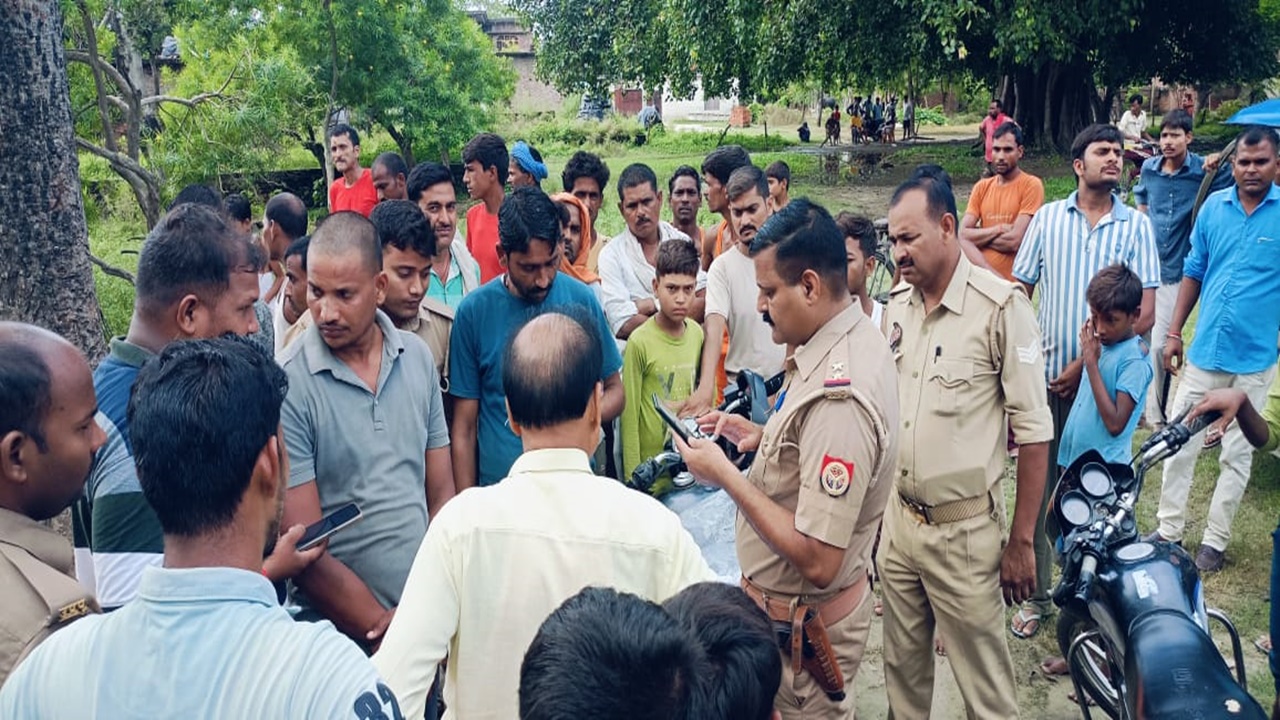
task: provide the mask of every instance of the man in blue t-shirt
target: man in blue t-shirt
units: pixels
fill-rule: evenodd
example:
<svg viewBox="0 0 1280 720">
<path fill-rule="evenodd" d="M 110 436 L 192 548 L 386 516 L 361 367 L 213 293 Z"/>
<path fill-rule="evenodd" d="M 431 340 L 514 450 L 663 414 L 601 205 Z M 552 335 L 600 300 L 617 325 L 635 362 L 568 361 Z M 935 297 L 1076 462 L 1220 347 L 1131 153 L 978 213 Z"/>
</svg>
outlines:
<svg viewBox="0 0 1280 720">
<path fill-rule="evenodd" d="M 592 290 L 572 277 L 558 275 L 562 242 L 558 215 L 552 201 L 538 188 L 521 188 L 508 195 L 498 212 L 499 260 L 505 272 L 466 297 L 458 308 L 450 340 L 450 392 L 455 401 L 451 433 L 454 476 L 458 492 L 476 485 L 492 485 L 507 475 L 512 464 L 523 451 L 520 438 L 509 428 L 502 378 L 502 357 L 512 333 L 533 315 L 558 306 L 575 305 L 588 308 L 603 341 L 603 370 L 602 422 L 610 422 L 621 414 L 625 399 L 620 376 L 621 361 L 605 316 Z"/>
</svg>

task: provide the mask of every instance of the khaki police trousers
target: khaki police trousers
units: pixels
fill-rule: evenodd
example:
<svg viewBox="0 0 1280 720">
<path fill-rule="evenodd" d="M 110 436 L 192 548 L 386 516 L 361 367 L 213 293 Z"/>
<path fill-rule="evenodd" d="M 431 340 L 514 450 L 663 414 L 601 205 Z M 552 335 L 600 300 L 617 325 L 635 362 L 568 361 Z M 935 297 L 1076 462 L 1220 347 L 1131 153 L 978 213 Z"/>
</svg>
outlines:
<svg viewBox="0 0 1280 720">
<path fill-rule="evenodd" d="M 783 653 L 783 676 L 774 704 L 784 720 L 850 720 L 856 716 L 855 678 L 862 660 L 871 627 L 875 594 L 868 588 L 858 606 L 842 620 L 827 628 L 828 636 L 845 680 L 845 699 L 838 703 L 831 700 L 808 672 L 802 669 L 798 677 L 793 675 L 789 656 Z"/>
<path fill-rule="evenodd" d="M 999 580 L 1000 561 L 1005 541 L 1002 497 L 991 512 L 958 522 L 936 525 L 924 524 L 900 502 L 895 491 L 886 510 L 878 559 L 883 599 L 884 662 L 890 719 L 920 720 L 931 716 L 935 665 L 933 645 L 935 627 L 946 644 L 947 654 L 969 718 L 1000 720 L 1018 717 L 1013 664 L 1005 636 L 1005 611 Z"/>
</svg>

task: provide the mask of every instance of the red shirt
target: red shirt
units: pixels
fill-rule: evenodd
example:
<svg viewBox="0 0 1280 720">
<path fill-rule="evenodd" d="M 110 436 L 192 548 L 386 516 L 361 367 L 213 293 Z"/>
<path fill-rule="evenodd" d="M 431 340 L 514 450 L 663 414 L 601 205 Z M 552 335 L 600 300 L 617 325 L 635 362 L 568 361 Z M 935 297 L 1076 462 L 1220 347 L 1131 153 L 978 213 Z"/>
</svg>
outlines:
<svg viewBox="0 0 1280 720">
<path fill-rule="evenodd" d="M 466 212 L 466 234 L 465 241 L 468 250 L 479 265 L 481 283 L 485 283 L 504 272 L 497 254 L 498 232 L 498 217 L 488 212 L 484 203 L 480 202 Z"/>
<path fill-rule="evenodd" d="M 980 130 L 985 134 L 985 158 L 986 162 L 991 163 L 993 158 L 992 149 L 995 131 L 1006 122 L 1012 120 L 1001 111 L 996 118 L 992 119 L 990 115 L 986 115 L 980 125 Z"/>
<path fill-rule="evenodd" d="M 372 182 L 371 170 L 367 168 L 362 168 L 361 175 L 354 185 L 347 186 L 344 178 L 340 176 L 331 184 L 328 192 L 330 213 L 336 213 L 342 211 L 355 211 L 368 218 L 378 201 L 377 192 Z"/>
</svg>

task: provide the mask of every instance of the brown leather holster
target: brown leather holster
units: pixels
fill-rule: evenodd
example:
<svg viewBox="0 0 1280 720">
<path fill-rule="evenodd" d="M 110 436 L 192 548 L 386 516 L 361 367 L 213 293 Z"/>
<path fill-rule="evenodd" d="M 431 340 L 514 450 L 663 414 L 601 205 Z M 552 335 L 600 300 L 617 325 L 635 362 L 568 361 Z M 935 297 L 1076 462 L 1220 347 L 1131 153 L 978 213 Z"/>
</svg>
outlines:
<svg viewBox="0 0 1280 720">
<path fill-rule="evenodd" d="M 769 617 L 773 623 L 780 647 L 790 658 L 793 677 L 798 676 L 802 669 L 809 673 L 831 700 L 839 702 L 845 699 L 845 680 L 827 632 L 827 624 L 835 624 L 849 615 L 862 601 L 868 586 L 865 574 L 857 581 L 821 603 L 802 603 L 801 597 L 769 593 L 743 577 L 741 583 L 744 590 Z"/>
</svg>

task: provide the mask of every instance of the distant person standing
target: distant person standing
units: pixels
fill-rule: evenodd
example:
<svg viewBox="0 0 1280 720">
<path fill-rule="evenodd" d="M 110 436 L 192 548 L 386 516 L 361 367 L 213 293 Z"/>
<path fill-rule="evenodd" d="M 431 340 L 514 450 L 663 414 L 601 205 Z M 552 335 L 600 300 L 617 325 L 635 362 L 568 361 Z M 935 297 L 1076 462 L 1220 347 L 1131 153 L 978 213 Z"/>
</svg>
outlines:
<svg viewBox="0 0 1280 720">
<path fill-rule="evenodd" d="M 791 178 L 791 172 L 788 164 L 780 159 L 768 165 L 764 172 L 769 188 L 769 199 L 774 212 L 778 212 L 790 202 L 789 194 Z"/>
<path fill-rule="evenodd" d="M 330 214 L 345 211 L 355 211 L 367 217 L 379 200 L 378 192 L 374 186 L 371 171 L 359 165 L 360 141 L 358 132 L 348 124 L 340 123 L 331 128 L 329 138 L 332 161 L 338 176 L 329 187 L 328 193 Z"/>
<path fill-rule="evenodd" d="M 916 124 L 916 108 L 914 100 L 909 96 L 904 104 L 903 123 L 903 132 L 902 139 L 905 140 L 913 139 L 916 135 L 917 131 Z"/>
<path fill-rule="evenodd" d="M 1185 92 L 1182 99 L 1181 108 L 1186 113 L 1194 120 L 1196 109 L 1196 101 L 1192 92 Z"/>
<path fill-rule="evenodd" d="M 1013 120 L 1003 113 L 1002 101 L 993 98 L 988 107 L 988 112 L 979 125 L 979 142 L 983 143 L 985 148 L 984 157 L 986 165 L 984 172 L 984 177 L 989 177 L 995 173 L 993 158 L 993 143 L 996 130 L 1005 123 Z"/>
<path fill-rule="evenodd" d="M 466 212 L 466 248 L 479 265 L 481 283 L 486 283 L 504 272 L 498 258 L 498 210 L 503 202 L 509 170 L 509 156 L 505 142 L 500 136 L 490 133 L 482 133 L 472 138 L 463 149 L 464 172 L 463 181 L 471 198 L 480 201 Z"/>
<path fill-rule="evenodd" d="M 525 187 L 540 187 L 540 183 L 548 177 L 547 168 L 540 153 L 534 148 L 521 139 L 512 146 L 510 154 L 508 177 L 512 188 Z"/>
<path fill-rule="evenodd" d="M 1033 217 L 1044 202 L 1043 182 L 1039 178 L 1020 169 L 1019 164 L 1024 151 L 1022 130 L 1014 123 L 1008 122 L 996 129 L 992 144 L 994 176 L 979 180 L 973 188 L 960 228 L 960 237 L 978 247 L 991 268 L 1007 280 L 1012 281 L 1014 260 Z"/>
<path fill-rule="evenodd" d="M 1124 138 L 1124 144 L 1127 149 L 1133 147 L 1144 141 L 1151 139 L 1147 129 L 1149 125 L 1148 117 L 1143 107 L 1143 97 L 1139 94 L 1133 94 L 1129 99 L 1129 107 L 1122 115 L 1117 124 Z"/>
</svg>

